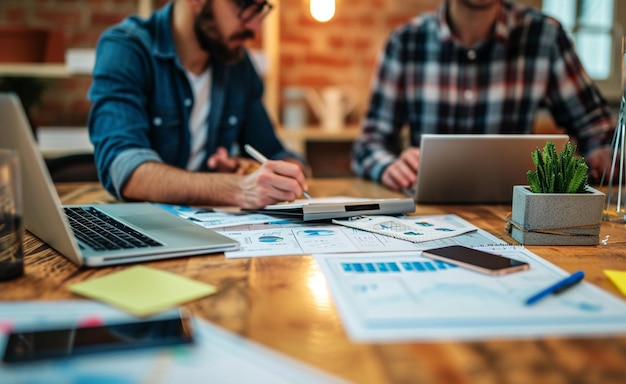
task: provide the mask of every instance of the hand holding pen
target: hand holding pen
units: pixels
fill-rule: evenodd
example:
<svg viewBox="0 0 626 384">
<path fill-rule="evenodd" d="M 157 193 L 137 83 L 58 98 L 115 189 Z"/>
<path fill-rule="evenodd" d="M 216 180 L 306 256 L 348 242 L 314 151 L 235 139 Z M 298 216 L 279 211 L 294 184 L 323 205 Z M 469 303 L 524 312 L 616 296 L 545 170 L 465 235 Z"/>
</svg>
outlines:
<svg viewBox="0 0 626 384">
<path fill-rule="evenodd" d="M 268 160 L 266 157 L 253 147 L 251 145 L 247 144 L 244 146 L 244 150 L 253 158 L 257 161 L 262 164 L 265 164 Z M 303 190 L 302 193 L 303 196 L 308 199 L 311 199 L 311 197 L 307 192 Z"/>
</svg>

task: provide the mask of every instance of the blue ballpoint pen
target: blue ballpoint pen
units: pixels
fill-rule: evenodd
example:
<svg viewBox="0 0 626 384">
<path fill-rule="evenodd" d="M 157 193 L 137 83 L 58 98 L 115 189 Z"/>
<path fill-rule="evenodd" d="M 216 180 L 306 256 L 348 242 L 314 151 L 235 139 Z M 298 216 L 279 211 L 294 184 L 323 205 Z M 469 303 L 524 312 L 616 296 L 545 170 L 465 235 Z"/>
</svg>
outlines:
<svg viewBox="0 0 626 384">
<path fill-rule="evenodd" d="M 257 161 L 262 164 L 269 160 L 262 154 L 257 150 L 249 144 L 245 144 L 244 149 L 251 157 Z M 311 199 L 311 196 L 305 191 L 301 192 L 306 199 Z"/>
<path fill-rule="evenodd" d="M 539 292 L 527 299 L 525 303 L 527 305 L 531 305 L 550 295 L 558 294 L 572 287 L 583 280 L 584 276 L 584 271 L 578 271 Z"/>
</svg>

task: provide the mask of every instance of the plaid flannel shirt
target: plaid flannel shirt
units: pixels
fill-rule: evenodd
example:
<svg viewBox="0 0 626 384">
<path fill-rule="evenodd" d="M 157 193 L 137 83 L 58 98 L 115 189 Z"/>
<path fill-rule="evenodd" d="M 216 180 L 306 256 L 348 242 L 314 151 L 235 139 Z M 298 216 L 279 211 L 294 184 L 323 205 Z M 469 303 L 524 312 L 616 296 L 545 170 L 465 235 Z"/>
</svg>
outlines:
<svg viewBox="0 0 626 384">
<path fill-rule="evenodd" d="M 434 13 L 425 14 L 398 28 L 392 33 L 379 60 L 377 75 L 374 80 L 370 106 L 359 138 L 354 142 L 352 166 L 357 175 L 380 181 L 384 170 L 395 160 L 402 149 L 401 128 L 407 124 L 409 128 L 409 146 L 419 146 L 421 133 L 454 134 L 532 133 L 535 116 L 540 108 L 548 108 L 558 126 L 563 128 L 577 142 L 580 153 L 585 154 L 598 147 L 610 143 L 614 129 L 613 120 L 605 101 L 583 68 L 565 32 L 557 21 L 534 10 L 520 5 L 503 2 L 490 38 L 470 48 L 465 47 L 454 38 L 447 20 L 447 1 Z"/>
</svg>

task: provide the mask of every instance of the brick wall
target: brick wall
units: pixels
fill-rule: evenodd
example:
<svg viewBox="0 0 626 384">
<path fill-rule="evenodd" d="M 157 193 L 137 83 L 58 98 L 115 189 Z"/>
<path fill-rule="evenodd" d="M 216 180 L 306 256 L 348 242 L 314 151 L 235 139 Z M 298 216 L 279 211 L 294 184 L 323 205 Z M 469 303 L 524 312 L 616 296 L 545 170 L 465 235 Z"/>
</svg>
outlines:
<svg viewBox="0 0 626 384">
<path fill-rule="evenodd" d="M 280 4 L 281 13 L 280 26 L 280 87 L 303 86 L 319 87 L 331 85 L 346 85 L 357 89 L 359 97 L 358 107 L 352 118 L 357 120 L 367 104 L 369 85 L 373 73 L 376 57 L 391 29 L 418 13 L 435 8 L 440 0 L 337 0 L 337 13 L 334 19 L 326 23 L 318 23 L 308 15 L 308 0 L 282 0 Z M 58 45 L 57 58 L 63 56 L 64 48 L 94 47 L 98 37 L 105 28 L 136 12 L 138 3 L 134 0 L 1 0 L 0 5 L 0 24 L 26 25 L 50 28 L 63 43 Z M 88 75 L 50 81 L 41 106 L 33 111 L 34 122 L 39 125 L 85 125 L 89 107 L 86 94 L 92 79 Z M 165 0 L 154 0 L 155 8 L 163 4 Z"/>
<path fill-rule="evenodd" d="M 63 61 L 65 48 L 94 48 L 98 38 L 104 29 L 131 14 L 136 13 L 138 8 L 136 0 L 0 0 L 0 25 L 24 25 L 49 29 L 52 35 L 48 42 L 52 43 L 52 52 L 47 52 L 48 61 Z M 88 76 L 76 76 L 66 79 L 46 79 L 47 88 L 44 94 L 42 105 L 34 109 L 32 115 L 35 125 L 73 126 L 86 124 L 89 107 L 86 95 L 92 79 Z M 161 0 L 155 0 L 155 4 L 165 3 Z"/>
<path fill-rule="evenodd" d="M 281 88 L 291 86 L 319 87 L 338 85 L 351 87 L 357 91 L 358 99 L 356 112 L 351 115 L 353 120 L 358 120 L 368 103 L 370 85 L 378 53 L 382 48 L 391 30 L 420 12 L 436 8 L 440 0 L 337 0 L 337 13 L 333 19 L 325 23 L 319 23 L 308 14 L 307 1 L 281 1 L 281 17 L 280 32 L 281 36 L 280 55 L 281 70 L 280 83 Z"/>
</svg>

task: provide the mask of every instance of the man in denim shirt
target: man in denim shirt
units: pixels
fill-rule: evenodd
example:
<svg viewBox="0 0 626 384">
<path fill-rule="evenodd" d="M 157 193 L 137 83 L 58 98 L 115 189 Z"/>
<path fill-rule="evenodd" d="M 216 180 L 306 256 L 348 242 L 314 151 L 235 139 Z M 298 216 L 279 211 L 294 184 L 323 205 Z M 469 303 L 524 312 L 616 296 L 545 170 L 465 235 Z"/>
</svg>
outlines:
<svg viewBox="0 0 626 384">
<path fill-rule="evenodd" d="M 262 104 L 263 85 L 244 48 L 244 43 L 258 32 L 263 18 L 273 7 L 265 1 L 253 0 L 173 0 L 146 20 L 133 16 L 106 31 L 98 41 L 97 56 L 89 97 L 93 104 L 89 118 L 89 133 L 95 148 L 95 156 L 100 178 L 105 188 L 117 198 L 179 204 L 234 205 L 246 208 L 256 208 L 297 198 L 307 189 L 303 163 L 297 155 L 287 151 L 276 137 L 272 124 Z M 253 160 L 232 157 L 247 142 L 270 159 L 253 172 L 246 175 L 242 168 L 247 168 Z"/>
</svg>

